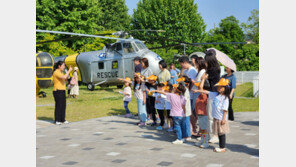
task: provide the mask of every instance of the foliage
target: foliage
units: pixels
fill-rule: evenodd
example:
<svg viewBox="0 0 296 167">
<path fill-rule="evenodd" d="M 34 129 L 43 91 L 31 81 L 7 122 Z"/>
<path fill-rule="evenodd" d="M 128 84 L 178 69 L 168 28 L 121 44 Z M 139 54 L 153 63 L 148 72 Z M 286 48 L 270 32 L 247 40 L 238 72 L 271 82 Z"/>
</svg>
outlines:
<svg viewBox="0 0 296 167">
<path fill-rule="evenodd" d="M 98 20 L 98 24 L 103 26 L 106 29 L 110 29 L 119 31 L 122 30 L 127 30 L 128 26 L 129 27 L 131 20 L 131 18 L 129 14 L 128 13 L 128 9 L 125 3 L 125 0 L 99 0 L 100 3 L 102 15 L 102 19 Z"/>
<path fill-rule="evenodd" d="M 101 34 L 98 32 L 111 29 L 115 30 L 123 28 L 128 27 L 130 19 L 127 12 L 128 12 L 127 7 L 124 0 L 100 1 L 102 0 L 83 0 L 79 1 L 63 0 L 36 0 L 36 28 L 38 29 L 60 31 L 71 32 L 85 34 Z M 50 51 L 54 50 L 53 45 L 60 45 L 62 48 L 58 50 L 72 50 L 76 52 L 83 51 L 90 51 L 94 49 L 96 50 L 102 48 L 102 43 L 106 43 L 106 39 L 84 38 L 80 38 L 78 39 L 69 40 L 61 42 L 58 42 L 58 44 L 49 44 L 48 46 L 40 45 L 37 46 L 36 50 Z M 38 42 L 45 41 L 46 33 L 37 33 L 36 38 Z M 52 39 L 57 39 L 69 37 L 70 36 L 55 34 Z M 55 51 L 58 57 L 66 51 Z"/>
<path fill-rule="evenodd" d="M 132 29 L 144 29 L 161 30 L 165 30 L 165 32 L 135 32 L 133 36 L 153 45 L 156 45 L 164 47 L 174 44 L 179 43 L 166 40 L 167 39 L 179 41 L 192 43 L 193 42 L 202 42 L 205 37 L 205 24 L 200 14 L 197 10 L 198 8 L 196 3 L 194 3 L 194 0 L 140 0 L 137 5 L 137 9 L 134 12 L 132 22 Z M 177 47 L 180 53 L 183 49 L 183 47 Z M 191 52 L 192 46 L 187 52 L 187 54 Z M 166 51 L 168 50 L 166 47 Z"/>
<path fill-rule="evenodd" d="M 259 45 L 257 44 L 247 44 L 242 47 L 242 49 L 237 49 L 231 56 L 236 64 L 237 68 L 237 70 L 242 71 L 258 71 L 259 69 Z"/>
<path fill-rule="evenodd" d="M 244 29 L 246 33 L 247 39 L 249 39 L 253 41 L 254 43 L 259 44 L 259 11 L 255 9 L 254 8 L 251 12 L 251 16 L 248 18 L 248 22 L 246 23 L 242 23 L 242 25 L 241 25 Z"/>
</svg>

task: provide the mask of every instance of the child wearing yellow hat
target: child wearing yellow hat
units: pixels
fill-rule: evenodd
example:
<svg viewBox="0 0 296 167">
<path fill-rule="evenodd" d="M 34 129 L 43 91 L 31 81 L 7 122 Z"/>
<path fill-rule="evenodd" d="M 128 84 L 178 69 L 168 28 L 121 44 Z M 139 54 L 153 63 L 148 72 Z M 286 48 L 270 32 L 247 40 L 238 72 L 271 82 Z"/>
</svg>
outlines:
<svg viewBox="0 0 296 167">
<path fill-rule="evenodd" d="M 153 75 L 152 75 L 148 77 L 147 78 L 148 82 L 145 82 L 145 85 L 147 90 L 146 90 L 148 93 L 147 102 L 146 106 L 147 114 L 149 114 L 150 118 L 152 117 L 153 123 L 152 122 L 151 126 L 156 126 L 157 124 L 156 114 L 155 103 L 155 97 L 151 96 L 154 94 L 150 91 L 158 89 L 157 88 L 156 81 L 157 80 L 157 76 Z"/>
<path fill-rule="evenodd" d="M 121 91 L 118 92 L 123 95 L 124 107 L 126 111 L 126 113 L 125 117 L 132 117 L 132 115 L 128 107 L 129 102 L 132 100 L 131 82 L 131 78 L 127 77 L 124 79 L 118 78 L 118 80 L 124 81 L 125 88 L 124 89 L 121 93 Z"/>
<path fill-rule="evenodd" d="M 213 152 L 225 152 L 226 150 L 225 146 L 226 140 L 226 134 L 229 133 L 229 126 L 227 121 L 228 119 L 228 114 L 229 98 L 229 94 L 230 94 L 228 86 L 229 80 L 222 77 L 218 83 L 214 85 L 217 89 L 218 92 L 214 92 L 203 90 L 194 90 L 197 92 L 208 94 L 208 99 L 213 99 L 212 108 L 213 123 L 213 133 L 217 135 L 218 135 L 219 141 L 219 148 L 215 148 Z M 204 78 L 201 83 L 201 88 L 204 83 Z"/>
</svg>

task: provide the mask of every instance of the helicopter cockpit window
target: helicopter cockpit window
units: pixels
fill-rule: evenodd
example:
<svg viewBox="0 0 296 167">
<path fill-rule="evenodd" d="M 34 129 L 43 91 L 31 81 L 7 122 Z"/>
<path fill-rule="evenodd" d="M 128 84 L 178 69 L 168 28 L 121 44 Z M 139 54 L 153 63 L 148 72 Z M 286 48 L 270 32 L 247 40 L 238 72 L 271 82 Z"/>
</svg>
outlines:
<svg viewBox="0 0 296 167">
<path fill-rule="evenodd" d="M 137 41 L 135 42 L 138 47 L 140 50 L 144 49 L 141 43 Z"/>
<path fill-rule="evenodd" d="M 135 47 L 135 51 L 138 52 L 139 50 L 137 46 L 133 43 L 132 44 L 134 49 Z"/>
<path fill-rule="evenodd" d="M 142 49 L 146 49 L 147 48 L 142 42 L 138 41 L 134 42 L 137 44 L 138 48 Z"/>
<path fill-rule="evenodd" d="M 112 50 L 121 51 L 122 49 L 122 47 L 121 43 L 116 43 L 111 46 L 111 50 L 114 51 Z"/>
<path fill-rule="evenodd" d="M 112 64 L 112 69 L 117 69 L 118 67 L 118 61 L 113 61 Z"/>
<path fill-rule="evenodd" d="M 99 69 L 104 69 L 104 62 L 99 62 L 98 65 Z"/>
<path fill-rule="evenodd" d="M 123 49 L 125 53 L 130 53 L 135 52 L 131 44 L 132 43 L 123 43 Z"/>
</svg>

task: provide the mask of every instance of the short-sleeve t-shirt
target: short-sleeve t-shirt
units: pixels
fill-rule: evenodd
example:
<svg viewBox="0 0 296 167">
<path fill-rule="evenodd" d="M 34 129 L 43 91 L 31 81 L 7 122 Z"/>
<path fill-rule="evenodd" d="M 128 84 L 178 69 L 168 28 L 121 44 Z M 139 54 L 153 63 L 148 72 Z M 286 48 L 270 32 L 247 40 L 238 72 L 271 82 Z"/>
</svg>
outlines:
<svg viewBox="0 0 296 167">
<path fill-rule="evenodd" d="M 190 79 L 194 80 L 196 78 L 197 74 L 197 70 L 192 66 L 188 69 L 185 69 L 183 73 L 183 75 L 185 75 L 189 77 Z M 190 94 L 190 99 L 193 99 L 193 93 L 191 89 Z"/>
<path fill-rule="evenodd" d="M 211 92 L 210 91 L 208 99 L 209 97 L 209 99 L 213 99 L 212 108 L 212 114 L 213 118 L 215 118 L 219 120 L 223 120 L 224 109 L 225 110 L 227 111 L 229 106 L 229 101 L 228 97 L 224 96 L 225 95 L 221 95 L 217 92 Z M 228 114 L 226 114 L 226 120 L 228 120 Z"/>
<path fill-rule="evenodd" d="M 235 90 L 236 86 L 236 76 L 232 74 L 229 76 L 227 76 L 227 74 L 226 74 L 221 77 L 229 80 L 229 84 L 230 92 L 233 87 Z M 233 93 L 233 97 L 234 95 L 236 93 Z"/>
<path fill-rule="evenodd" d="M 153 97 L 155 97 L 155 109 L 162 110 L 166 109 L 165 108 L 165 102 L 166 96 L 162 94 L 156 92 L 156 93 L 153 94 Z"/>
<path fill-rule="evenodd" d="M 144 98 L 144 93 L 146 89 L 145 85 L 143 84 L 136 84 L 135 87 L 134 96 L 138 99 L 143 100 Z"/>
<path fill-rule="evenodd" d="M 131 87 L 125 87 L 123 91 L 125 93 L 130 94 L 128 95 L 123 95 L 123 101 L 127 101 L 130 102 L 132 98 L 132 94 Z"/>
<path fill-rule="evenodd" d="M 54 81 L 53 91 L 60 90 L 66 90 L 65 81 L 65 80 L 61 78 L 64 74 L 59 70 L 55 70 L 53 74 L 53 83 Z"/>
<path fill-rule="evenodd" d="M 185 116 L 182 106 L 186 104 L 186 100 L 185 100 L 184 96 L 179 95 L 172 93 L 167 93 L 166 96 L 167 96 L 167 100 L 171 103 L 171 107 L 170 116 L 176 116 L 183 117 Z"/>
</svg>

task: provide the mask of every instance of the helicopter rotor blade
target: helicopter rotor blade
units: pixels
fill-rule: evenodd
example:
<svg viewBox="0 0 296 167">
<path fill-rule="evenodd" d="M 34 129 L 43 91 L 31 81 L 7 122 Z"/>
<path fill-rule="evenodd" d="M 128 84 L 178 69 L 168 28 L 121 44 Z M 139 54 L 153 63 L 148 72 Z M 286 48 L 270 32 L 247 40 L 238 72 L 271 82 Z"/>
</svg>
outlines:
<svg viewBox="0 0 296 167">
<path fill-rule="evenodd" d="M 54 42 L 63 41 L 74 40 L 75 39 L 88 38 L 84 36 L 75 36 L 73 37 L 63 38 L 59 39 L 51 40 L 39 42 L 35 43 L 38 45 L 38 44 L 42 44 Z M 106 33 L 104 34 L 95 34 L 99 36 L 106 35 L 112 35 L 112 33 Z"/>
<path fill-rule="evenodd" d="M 92 37 L 99 38 L 108 39 L 121 40 L 130 41 L 131 39 L 118 38 L 112 37 L 108 37 L 95 35 L 83 34 L 75 33 L 65 32 L 57 31 L 41 30 L 36 30 L 36 32 L 50 33 L 57 34 L 72 35 L 77 36 L 88 37 Z"/>
</svg>

